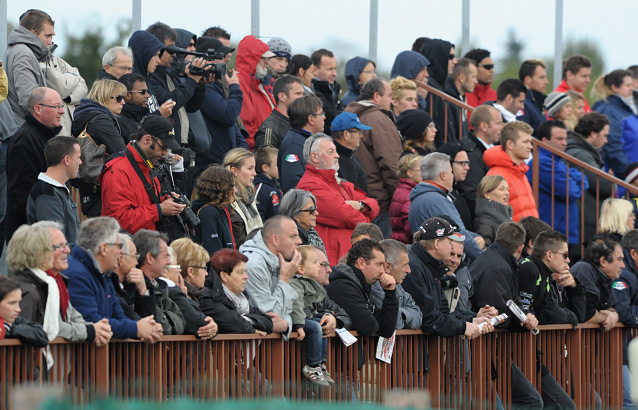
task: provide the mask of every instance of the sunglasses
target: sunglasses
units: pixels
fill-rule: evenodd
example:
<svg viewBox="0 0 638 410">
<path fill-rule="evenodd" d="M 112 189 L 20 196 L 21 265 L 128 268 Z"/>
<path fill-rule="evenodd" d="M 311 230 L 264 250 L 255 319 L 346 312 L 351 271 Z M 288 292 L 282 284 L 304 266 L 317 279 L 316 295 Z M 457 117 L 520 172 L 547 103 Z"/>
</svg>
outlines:
<svg viewBox="0 0 638 410">
<path fill-rule="evenodd" d="M 479 67 L 481 67 L 487 70 L 492 70 L 494 68 L 494 64 L 486 64 L 482 65 L 479 65 Z"/>
<path fill-rule="evenodd" d="M 452 60 L 456 58 L 455 54 L 450 54 L 448 58 L 450 59 L 448 60 Z"/>
<path fill-rule="evenodd" d="M 119 95 L 115 96 L 110 96 L 110 99 L 115 99 L 117 103 L 122 103 L 120 102 L 124 101 L 125 97 L 124 95 Z"/>
<path fill-rule="evenodd" d="M 145 94 L 149 94 L 150 95 L 149 91 L 147 90 L 149 89 L 145 89 L 141 90 L 131 90 L 127 92 L 135 93 L 139 93 L 143 95 Z"/>
</svg>

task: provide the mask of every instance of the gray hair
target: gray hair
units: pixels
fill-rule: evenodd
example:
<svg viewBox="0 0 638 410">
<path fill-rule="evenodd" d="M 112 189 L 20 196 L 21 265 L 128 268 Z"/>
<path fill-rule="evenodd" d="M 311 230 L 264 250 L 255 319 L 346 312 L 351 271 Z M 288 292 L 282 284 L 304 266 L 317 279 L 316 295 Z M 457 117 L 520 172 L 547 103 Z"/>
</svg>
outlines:
<svg viewBox="0 0 638 410">
<path fill-rule="evenodd" d="M 123 253 L 128 254 L 130 250 L 129 242 L 127 241 L 132 241 L 132 237 L 129 234 L 125 233 L 118 233 L 119 238 L 121 243 L 123 244 L 122 251 Z"/>
<path fill-rule="evenodd" d="M 58 222 L 54 221 L 46 220 L 44 221 L 39 221 L 30 225 L 33 227 L 37 227 L 47 229 L 54 229 L 62 231 L 64 234 L 64 228 L 62 224 Z"/>
<path fill-rule="evenodd" d="M 138 260 L 140 268 L 142 266 L 147 254 L 150 253 L 155 258 L 158 256 L 161 250 L 161 246 L 160 239 L 168 244 L 169 240 L 168 236 L 165 234 L 157 231 L 153 231 L 145 229 L 141 229 L 133 235 L 132 239 L 137 249 L 138 254 L 140 255 Z"/>
<path fill-rule="evenodd" d="M 319 153 L 319 146 L 320 141 L 324 139 L 333 142 L 333 138 L 323 133 L 317 133 L 307 138 L 304 144 L 303 148 L 303 152 L 304 160 L 306 164 L 310 163 L 310 153 Z"/>
<path fill-rule="evenodd" d="M 383 249 L 386 261 L 396 270 L 399 258 L 402 253 L 408 253 L 407 246 L 403 243 L 393 239 L 385 239 L 379 242 L 379 243 Z"/>
<path fill-rule="evenodd" d="M 315 196 L 311 193 L 307 191 L 299 189 L 291 189 L 284 195 L 280 203 L 279 208 L 278 214 L 287 216 L 294 219 L 294 217 L 298 215 L 305 205 L 305 204 L 309 198 L 313 201 L 316 207 L 317 202 Z"/>
<path fill-rule="evenodd" d="M 446 172 L 449 168 L 450 160 L 450 156 L 443 153 L 435 152 L 427 155 L 422 158 L 420 164 L 421 176 L 423 180 L 434 180 L 438 179 L 441 172 Z"/>
<path fill-rule="evenodd" d="M 385 85 L 390 83 L 384 78 L 380 77 L 376 77 L 367 81 L 361 88 L 360 95 L 357 101 L 373 100 L 374 94 L 378 92 L 380 96 L 385 96 Z"/>
<path fill-rule="evenodd" d="M 44 102 L 46 97 L 46 93 L 50 89 L 46 87 L 38 87 L 33 90 L 29 96 L 27 102 L 28 110 L 32 115 L 34 112 L 34 108 L 35 106 Z"/>
<path fill-rule="evenodd" d="M 102 66 L 104 69 L 106 65 L 114 65 L 116 60 L 119 55 L 123 54 L 133 59 L 132 51 L 128 47 L 117 46 L 111 48 L 104 53 L 102 60 Z"/>
<path fill-rule="evenodd" d="M 92 252 L 94 254 L 98 254 L 100 245 L 107 243 L 115 243 L 120 226 L 116 219 L 109 217 L 96 217 L 88 219 L 81 223 L 77 243 L 81 247 Z"/>
<path fill-rule="evenodd" d="M 627 232 L 623 237 L 621 241 L 621 246 L 629 251 L 633 249 L 634 250 L 638 251 L 638 230 L 633 229 Z"/>
</svg>

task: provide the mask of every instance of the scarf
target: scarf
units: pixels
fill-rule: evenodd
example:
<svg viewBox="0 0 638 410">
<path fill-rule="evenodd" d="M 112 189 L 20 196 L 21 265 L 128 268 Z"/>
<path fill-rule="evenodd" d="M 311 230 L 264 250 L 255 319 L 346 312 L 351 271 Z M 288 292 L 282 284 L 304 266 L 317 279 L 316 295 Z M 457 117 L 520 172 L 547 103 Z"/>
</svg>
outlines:
<svg viewBox="0 0 638 410">
<path fill-rule="evenodd" d="M 513 211 L 511 206 L 506 206 L 500 203 L 484 198 L 478 198 L 475 209 L 476 216 L 486 215 L 491 217 L 495 220 L 500 224 L 507 222 L 512 220 Z"/>
<path fill-rule="evenodd" d="M 61 274 L 53 274 L 52 270 L 47 270 L 46 274 L 51 277 L 56 281 L 59 290 L 60 304 L 60 313 L 64 321 L 66 321 L 66 314 L 68 307 L 70 298 L 68 291 Z"/>
<path fill-rule="evenodd" d="M 249 312 L 249 302 L 246 296 L 241 292 L 238 296 L 231 291 L 224 285 L 222 285 L 225 294 L 231 301 L 235 306 L 237 310 L 246 320 L 250 321 L 246 316 Z"/>
<path fill-rule="evenodd" d="M 638 114 L 638 110 L 635 104 L 635 103 L 633 95 L 629 97 L 622 97 L 618 96 L 632 111 L 634 115 L 637 115 Z"/>
<path fill-rule="evenodd" d="M 57 337 L 59 330 L 59 321 L 60 295 L 56 280 L 48 275 L 40 269 L 35 268 L 29 270 L 38 278 L 47 283 L 48 289 L 48 294 L 45 306 L 45 312 L 43 322 L 43 328 L 47 335 L 49 341 L 53 341 Z M 53 366 L 54 362 L 49 345 L 47 345 L 45 352 L 47 367 L 48 370 Z"/>
</svg>

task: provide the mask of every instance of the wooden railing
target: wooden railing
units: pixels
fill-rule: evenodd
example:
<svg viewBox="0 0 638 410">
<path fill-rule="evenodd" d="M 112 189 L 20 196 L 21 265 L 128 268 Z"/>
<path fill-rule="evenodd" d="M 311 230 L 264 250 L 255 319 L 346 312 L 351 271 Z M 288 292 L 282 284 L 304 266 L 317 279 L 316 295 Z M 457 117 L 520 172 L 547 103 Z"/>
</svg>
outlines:
<svg viewBox="0 0 638 410">
<path fill-rule="evenodd" d="M 329 337 L 327 367 L 336 383 L 332 388 L 320 388 L 309 384 L 301 374 L 305 359 L 305 342 L 285 341 L 278 335 L 219 335 L 211 341 L 201 341 L 192 336 L 166 336 L 153 346 L 132 340 L 115 340 L 104 347 L 83 343 L 70 343 L 58 338 L 49 345 L 56 364 L 47 372 L 41 349 L 25 346 L 14 340 L 0 340 L 0 409 L 21 408 L 17 403 L 11 404 L 14 387 L 22 383 L 53 386 L 76 405 L 90 403 L 100 396 L 161 402 L 177 398 L 200 400 L 282 398 L 331 402 L 356 400 L 360 402 L 385 403 L 387 393 L 397 389 L 414 394 L 428 392 L 432 405 L 459 408 L 494 407 L 497 395 L 507 408 L 511 402 L 511 364 L 513 360 L 540 392 L 540 377 L 536 366 L 537 351 L 542 353 L 539 357 L 579 407 L 593 406 L 595 391 L 599 394 L 605 407 L 620 407 L 622 399 L 622 327 L 603 333 L 597 325 L 561 326 L 540 326 L 541 334 L 495 332 L 470 341 L 460 337 L 446 339 L 411 330 L 398 330 L 391 364 L 375 360 L 377 337 L 359 337 L 354 345 L 345 348 L 338 337 Z M 359 369 L 359 351 L 365 361 Z"/>
</svg>

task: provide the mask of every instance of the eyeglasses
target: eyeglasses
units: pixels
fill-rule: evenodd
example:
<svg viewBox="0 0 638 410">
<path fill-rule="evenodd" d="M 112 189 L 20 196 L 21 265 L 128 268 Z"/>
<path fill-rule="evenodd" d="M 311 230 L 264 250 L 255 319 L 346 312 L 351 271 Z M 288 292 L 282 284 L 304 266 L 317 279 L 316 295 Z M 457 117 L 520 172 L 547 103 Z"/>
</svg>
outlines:
<svg viewBox="0 0 638 410">
<path fill-rule="evenodd" d="M 115 96 L 110 96 L 110 99 L 115 99 L 117 103 L 122 103 L 120 102 L 124 101 L 125 97 L 124 95 L 119 95 Z"/>
<path fill-rule="evenodd" d="M 166 265 L 166 268 L 169 269 L 179 269 L 182 267 L 179 265 Z"/>
<path fill-rule="evenodd" d="M 127 72 L 131 72 L 133 71 L 133 67 L 123 66 L 112 66 L 114 67 L 122 70 Z"/>
<path fill-rule="evenodd" d="M 482 67 L 487 70 L 492 70 L 494 68 L 494 64 L 486 64 L 482 65 L 479 65 L 479 67 Z"/>
<path fill-rule="evenodd" d="M 463 167 L 468 166 L 469 166 L 470 162 L 471 161 L 455 161 L 454 159 L 453 163 L 455 163 Z"/>
<path fill-rule="evenodd" d="M 68 242 L 64 242 L 66 243 L 55 245 L 53 245 L 52 248 L 54 252 L 60 249 L 65 249 L 70 246 Z"/>
<path fill-rule="evenodd" d="M 300 212 L 308 212 L 310 214 L 316 214 L 317 212 L 317 208 L 315 207 L 311 207 L 313 208 L 305 209 L 300 210 Z"/>
<path fill-rule="evenodd" d="M 134 93 L 139 93 L 143 95 L 147 94 L 150 95 L 148 89 L 145 89 L 141 90 L 131 90 L 127 92 Z"/>
<path fill-rule="evenodd" d="M 328 268 L 330 267 L 330 263 L 327 261 L 325 262 L 320 263 L 320 266 L 323 268 Z"/>
<path fill-rule="evenodd" d="M 36 105 L 39 105 L 51 108 L 58 110 L 64 109 L 64 105 L 60 104 L 55 105 L 51 105 L 40 103 Z"/>
<path fill-rule="evenodd" d="M 140 255 L 141 254 L 132 254 L 122 253 L 123 256 L 132 257 L 134 257 L 135 260 L 139 259 Z"/>
<path fill-rule="evenodd" d="M 365 70 L 361 71 L 361 74 L 374 74 L 377 72 L 374 70 Z"/>
<path fill-rule="evenodd" d="M 205 266 L 190 266 L 193 268 L 198 269 L 207 270 L 207 267 Z"/>
<path fill-rule="evenodd" d="M 555 252 L 549 251 L 556 254 L 562 255 L 564 260 L 570 259 L 569 258 L 568 252 L 560 253 L 562 252 Z"/>
<path fill-rule="evenodd" d="M 452 60 L 456 58 L 455 54 L 450 54 L 448 58 L 450 59 L 448 60 Z"/>
<path fill-rule="evenodd" d="M 119 248 L 117 249 L 122 250 L 124 244 L 122 243 L 105 243 L 105 245 L 109 246 L 113 246 Z"/>
<path fill-rule="evenodd" d="M 432 122 L 428 124 L 427 127 L 428 128 L 434 129 L 436 128 L 436 124 L 433 122 Z"/>
<path fill-rule="evenodd" d="M 348 132 L 351 133 L 361 133 L 363 132 L 359 129 L 355 128 L 353 129 L 349 129 Z"/>
<path fill-rule="evenodd" d="M 326 113 L 324 112 L 320 113 L 312 114 L 311 115 L 316 117 L 317 116 L 321 116 L 325 118 L 326 117 Z"/>
</svg>

